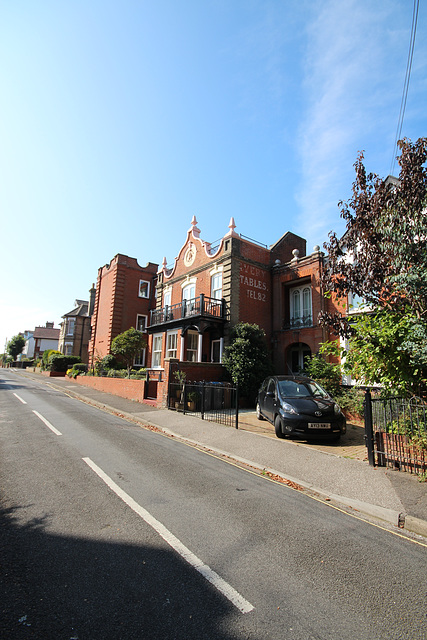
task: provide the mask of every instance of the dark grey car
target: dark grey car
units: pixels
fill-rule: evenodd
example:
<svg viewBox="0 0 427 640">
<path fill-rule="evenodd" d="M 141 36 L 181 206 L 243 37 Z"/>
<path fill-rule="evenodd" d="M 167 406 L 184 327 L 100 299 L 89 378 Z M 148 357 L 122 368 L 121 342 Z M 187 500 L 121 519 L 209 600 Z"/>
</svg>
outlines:
<svg viewBox="0 0 427 640">
<path fill-rule="evenodd" d="M 298 436 L 306 438 L 315 437 L 326 437 L 333 440 L 338 440 L 346 431 L 346 420 L 339 406 L 327 392 L 317 383 L 312 379 L 302 376 L 270 376 L 264 380 L 259 390 L 256 409 L 257 419 L 265 419 L 274 425 L 277 437 Z"/>
</svg>

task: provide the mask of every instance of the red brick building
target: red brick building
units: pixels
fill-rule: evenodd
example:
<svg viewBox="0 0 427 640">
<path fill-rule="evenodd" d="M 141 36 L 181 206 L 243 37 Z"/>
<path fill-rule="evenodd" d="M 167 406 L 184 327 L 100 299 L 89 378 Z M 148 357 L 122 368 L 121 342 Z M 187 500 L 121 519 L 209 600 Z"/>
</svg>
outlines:
<svg viewBox="0 0 427 640">
<path fill-rule="evenodd" d="M 91 335 L 88 348 L 89 354 L 89 366 L 93 366 L 95 362 L 110 353 L 112 340 L 118 335 L 132 327 L 145 332 L 147 328 L 150 311 L 155 305 L 155 285 L 157 277 L 158 264 L 149 263 L 144 267 L 140 266 L 136 259 L 118 253 L 109 263 L 98 270 L 95 298 L 91 324 Z M 135 364 L 144 367 L 146 363 L 146 355 L 144 350 Z"/>
<path fill-rule="evenodd" d="M 163 369 L 166 360 L 177 359 L 184 362 L 215 363 L 221 362 L 223 349 L 228 343 L 231 327 L 240 322 L 256 323 L 265 330 L 277 373 L 297 372 L 305 356 L 317 351 L 319 343 L 331 337 L 318 325 L 317 317 L 320 310 L 335 310 L 334 301 L 325 299 L 321 288 L 320 279 L 325 255 L 316 246 L 313 253 L 306 257 L 306 240 L 289 232 L 285 234 L 269 248 L 236 233 L 234 219 L 230 221 L 229 230 L 216 247 L 202 240 L 194 217 L 185 240 L 172 267 L 168 269 L 165 259 L 158 274 L 156 308 L 152 310 L 149 325 L 148 365 L 153 369 Z"/>
</svg>

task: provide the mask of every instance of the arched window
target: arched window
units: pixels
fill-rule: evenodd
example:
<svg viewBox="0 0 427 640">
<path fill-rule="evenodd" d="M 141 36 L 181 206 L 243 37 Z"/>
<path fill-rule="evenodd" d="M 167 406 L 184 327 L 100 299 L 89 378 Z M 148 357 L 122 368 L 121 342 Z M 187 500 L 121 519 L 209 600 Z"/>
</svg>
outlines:
<svg viewBox="0 0 427 640">
<path fill-rule="evenodd" d="M 312 326 L 312 308 L 311 287 L 307 285 L 299 287 L 291 289 L 290 296 L 290 321 L 291 327 L 307 327 Z"/>
</svg>

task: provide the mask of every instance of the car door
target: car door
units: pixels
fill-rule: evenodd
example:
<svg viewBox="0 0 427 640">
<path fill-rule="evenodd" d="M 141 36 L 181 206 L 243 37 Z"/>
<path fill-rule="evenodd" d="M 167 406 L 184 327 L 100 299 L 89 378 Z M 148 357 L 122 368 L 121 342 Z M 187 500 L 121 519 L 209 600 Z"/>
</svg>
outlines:
<svg viewBox="0 0 427 640">
<path fill-rule="evenodd" d="M 263 413 L 266 418 L 271 422 L 273 422 L 274 417 L 277 403 L 276 386 L 275 380 L 273 378 L 269 378 L 267 385 L 264 400 L 264 404 Z"/>
</svg>

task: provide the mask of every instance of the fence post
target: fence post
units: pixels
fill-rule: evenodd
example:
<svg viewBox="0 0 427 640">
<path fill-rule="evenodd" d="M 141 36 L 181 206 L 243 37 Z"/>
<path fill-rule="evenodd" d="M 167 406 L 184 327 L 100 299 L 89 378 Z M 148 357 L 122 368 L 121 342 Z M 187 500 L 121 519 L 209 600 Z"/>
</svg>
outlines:
<svg viewBox="0 0 427 640">
<path fill-rule="evenodd" d="M 183 409 L 183 413 L 185 416 L 186 411 L 187 393 L 186 387 L 186 383 L 184 380 L 183 385 L 182 393 Z"/>
<path fill-rule="evenodd" d="M 205 381 L 202 381 L 202 389 L 201 396 L 202 394 L 201 401 L 201 418 L 204 419 L 205 401 Z"/>
<path fill-rule="evenodd" d="M 373 425 L 372 416 L 372 400 L 370 391 L 366 390 L 365 394 L 364 407 L 365 438 L 365 442 L 367 449 L 368 457 L 368 461 L 370 466 L 375 466 L 374 443 Z"/>
<path fill-rule="evenodd" d="M 236 400 L 236 405 L 235 424 L 235 428 L 238 429 L 238 425 L 239 407 L 239 387 L 237 383 L 236 388 L 235 396 Z"/>
</svg>

